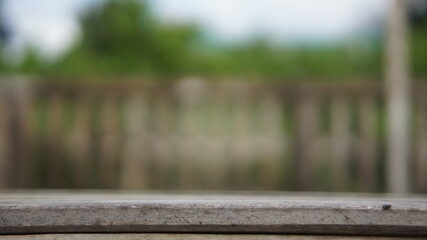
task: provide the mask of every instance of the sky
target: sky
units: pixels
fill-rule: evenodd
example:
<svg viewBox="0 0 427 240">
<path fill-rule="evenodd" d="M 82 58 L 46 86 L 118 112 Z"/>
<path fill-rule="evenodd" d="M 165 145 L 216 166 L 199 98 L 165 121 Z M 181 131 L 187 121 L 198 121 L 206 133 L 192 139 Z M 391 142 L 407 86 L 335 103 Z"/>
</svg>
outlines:
<svg viewBox="0 0 427 240">
<path fill-rule="evenodd" d="M 223 41 L 237 41 L 256 35 L 267 36 L 280 41 L 325 41 L 338 39 L 368 30 L 374 21 L 381 19 L 387 8 L 389 0 L 148 0 L 155 13 L 164 22 L 195 22 L 208 30 L 209 34 Z M 12 51 L 19 52 L 29 45 L 39 48 L 42 54 L 49 58 L 59 56 L 67 50 L 79 36 L 78 15 L 84 9 L 103 0 L 5 0 L 5 10 L 9 23 L 13 27 L 14 35 L 12 43 Z"/>
</svg>

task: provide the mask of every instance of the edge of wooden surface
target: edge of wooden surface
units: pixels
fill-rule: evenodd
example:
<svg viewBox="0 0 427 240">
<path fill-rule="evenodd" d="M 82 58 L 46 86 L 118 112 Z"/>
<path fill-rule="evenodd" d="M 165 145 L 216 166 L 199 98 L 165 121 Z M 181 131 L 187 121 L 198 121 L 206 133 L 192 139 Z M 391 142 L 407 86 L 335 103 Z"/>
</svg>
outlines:
<svg viewBox="0 0 427 240">
<path fill-rule="evenodd" d="M 427 236 L 427 201 L 423 198 L 390 198 L 373 195 L 369 198 L 321 196 L 310 197 L 290 194 L 256 195 L 222 195 L 178 194 L 128 193 L 98 192 L 82 194 L 77 192 L 60 193 L 50 192 L 46 193 L 0 192 L 0 234 L 64 233 L 249 233 L 312 234 L 396 236 Z"/>
<path fill-rule="evenodd" d="M 353 236 L 331 235 L 302 235 L 256 234 L 198 234 L 172 233 L 174 234 L 166 233 L 129 233 L 99 234 L 90 233 L 88 234 L 42 234 L 20 235 L 0 235 L 0 240 L 19 240 L 23 239 L 38 240 L 49 240 L 68 239 L 72 240 L 77 239 L 100 240 L 112 239 L 117 240 L 138 240 L 142 239 L 147 240 L 189 240 L 194 239 L 217 240 L 399 240 L 408 239 L 408 237 L 395 237 L 373 236 Z M 414 240 L 421 239 L 425 239 L 423 238 L 413 237 Z"/>
</svg>

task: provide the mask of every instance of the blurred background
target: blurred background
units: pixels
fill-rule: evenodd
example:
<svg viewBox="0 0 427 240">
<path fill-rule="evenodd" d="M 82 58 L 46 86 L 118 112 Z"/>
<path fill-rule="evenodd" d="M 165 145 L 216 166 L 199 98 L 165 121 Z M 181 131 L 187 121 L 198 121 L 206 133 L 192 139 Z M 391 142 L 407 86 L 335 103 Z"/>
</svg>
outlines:
<svg viewBox="0 0 427 240">
<path fill-rule="evenodd" d="M 427 193 L 427 0 L 325 0 L 319 1 L 297 0 L 38 0 L 0 0 L 0 188 L 84 188 L 180 190 L 253 190 L 381 192 L 404 192 Z"/>
</svg>

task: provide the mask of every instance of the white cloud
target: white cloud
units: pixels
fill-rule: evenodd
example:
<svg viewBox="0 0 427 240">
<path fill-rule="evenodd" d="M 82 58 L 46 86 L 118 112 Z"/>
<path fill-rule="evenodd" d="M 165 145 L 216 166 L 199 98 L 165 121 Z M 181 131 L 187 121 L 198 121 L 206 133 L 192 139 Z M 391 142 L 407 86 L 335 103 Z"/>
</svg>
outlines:
<svg viewBox="0 0 427 240">
<path fill-rule="evenodd" d="M 28 46 L 33 46 L 39 48 L 42 53 L 48 57 L 54 57 L 59 55 L 65 51 L 75 40 L 78 36 L 79 30 L 77 19 L 77 15 L 80 9 L 88 1 L 82 0 L 67 1 L 47 0 L 10 0 L 5 2 L 5 8 L 10 25 L 12 25 L 13 40 L 12 47 L 18 53 Z"/>
</svg>

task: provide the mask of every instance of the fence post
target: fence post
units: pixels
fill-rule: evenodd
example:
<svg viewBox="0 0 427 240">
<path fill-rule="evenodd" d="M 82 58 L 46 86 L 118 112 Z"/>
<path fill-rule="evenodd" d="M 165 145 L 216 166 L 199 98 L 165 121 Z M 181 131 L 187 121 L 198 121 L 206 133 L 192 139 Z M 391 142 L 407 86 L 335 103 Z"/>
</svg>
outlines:
<svg viewBox="0 0 427 240">
<path fill-rule="evenodd" d="M 390 11 L 388 20 L 387 29 L 386 78 L 386 86 L 388 118 L 388 150 L 387 177 L 388 191 L 392 193 L 405 193 L 409 192 L 408 174 L 409 138 L 409 98 L 408 93 L 410 84 L 409 80 L 407 54 L 408 56 L 406 37 L 407 33 L 406 18 L 406 0 L 393 0 Z"/>
</svg>

